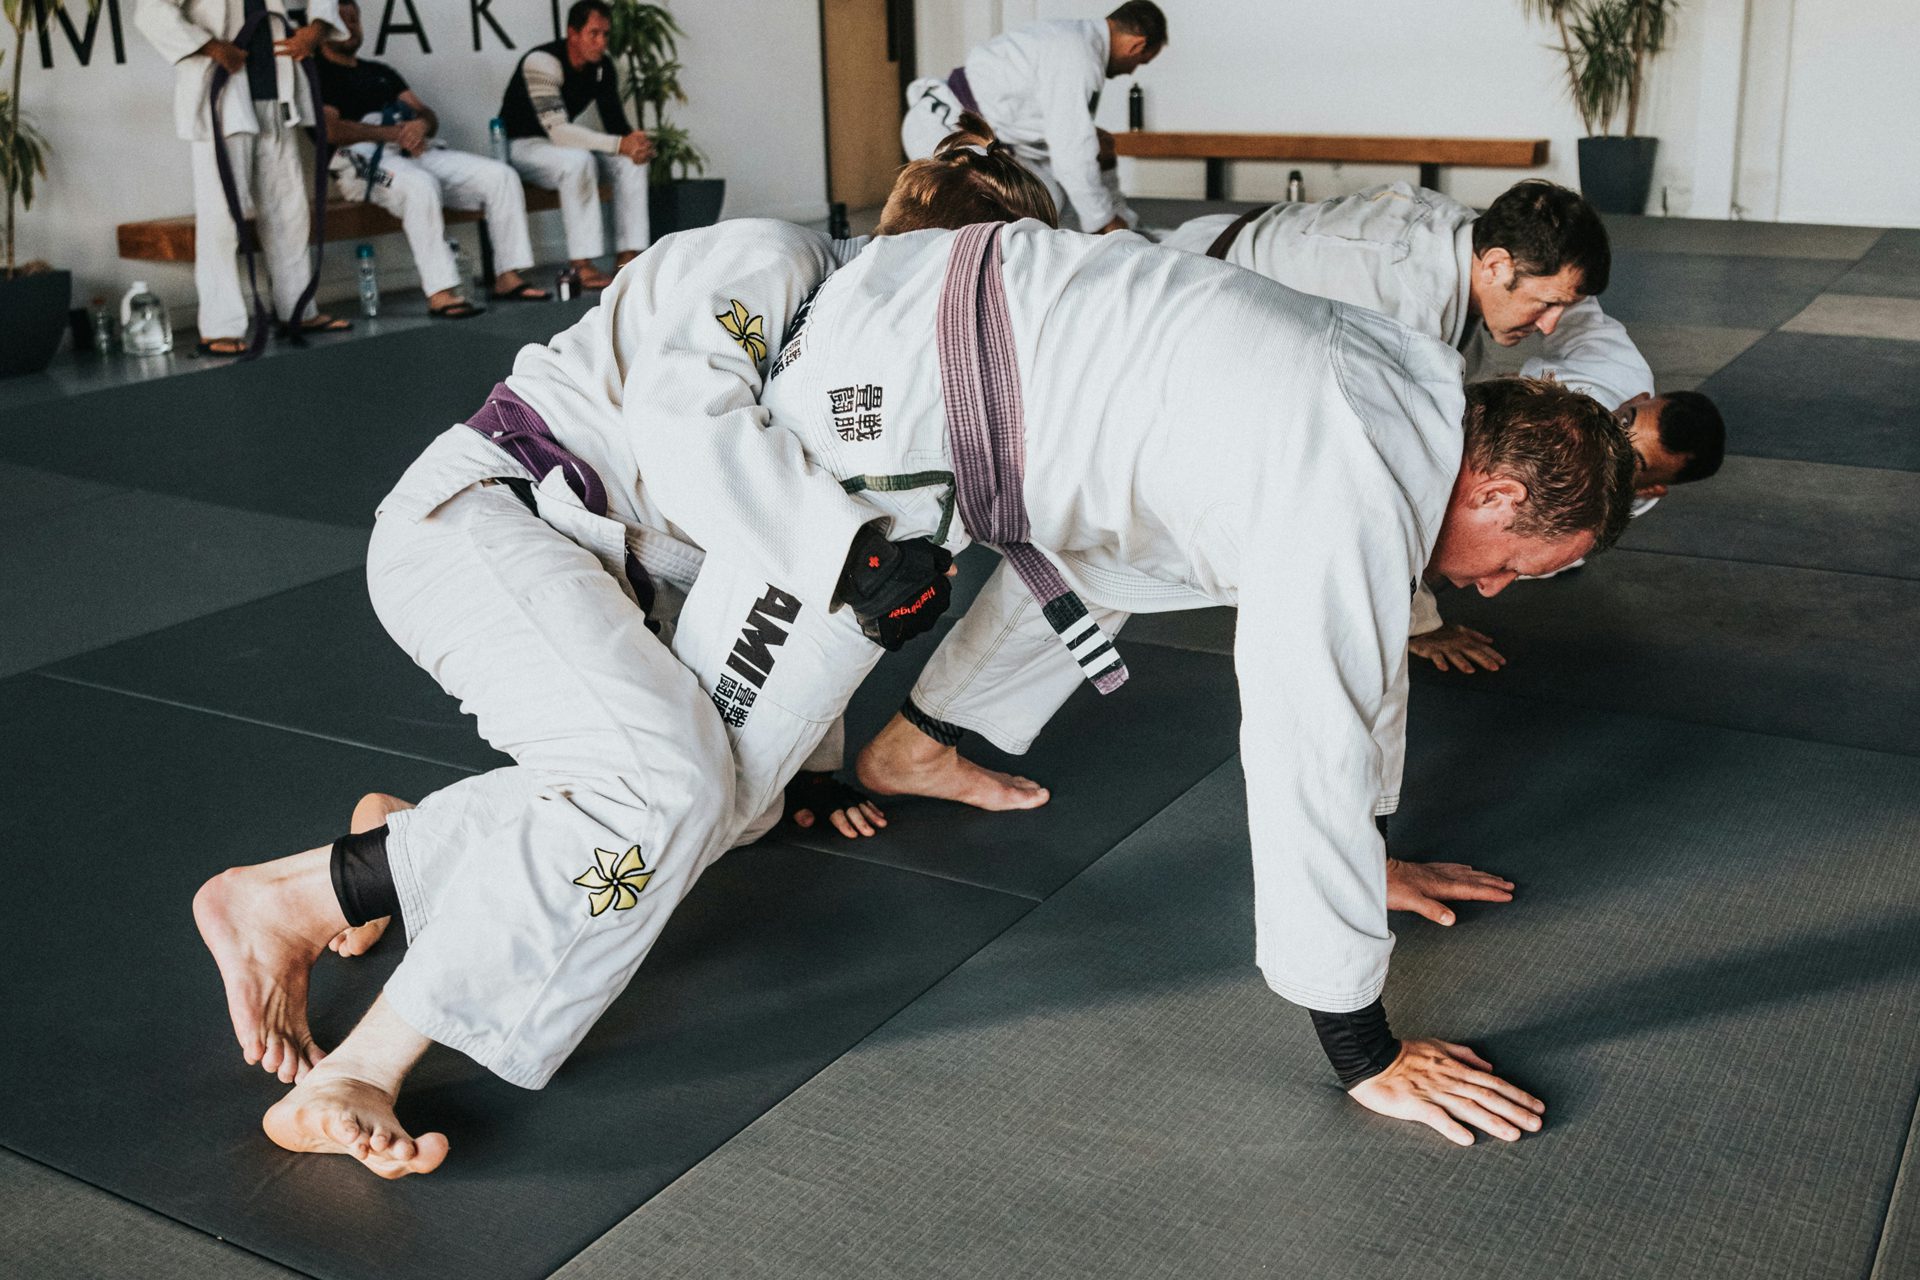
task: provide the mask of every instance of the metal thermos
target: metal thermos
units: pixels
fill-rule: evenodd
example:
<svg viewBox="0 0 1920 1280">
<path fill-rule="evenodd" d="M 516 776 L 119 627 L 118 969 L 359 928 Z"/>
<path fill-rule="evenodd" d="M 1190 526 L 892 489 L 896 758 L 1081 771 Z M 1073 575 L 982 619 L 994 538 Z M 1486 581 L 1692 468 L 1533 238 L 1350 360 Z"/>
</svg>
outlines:
<svg viewBox="0 0 1920 1280">
<path fill-rule="evenodd" d="M 1303 176 L 1302 172 L 1296 169 L 1289 172 L 1286 185 L 1285 199 L 1289 202 L 1301 202 L 1305 200 Z"/>
<path fill-rule="evenodd" d="M 1144 127 L 1144 95 L 1140 86 L 1136 84 L 1130 88 L 1128 98 L 1128 126 L 1130 131 L 1141 131 Z"/>
</svg>

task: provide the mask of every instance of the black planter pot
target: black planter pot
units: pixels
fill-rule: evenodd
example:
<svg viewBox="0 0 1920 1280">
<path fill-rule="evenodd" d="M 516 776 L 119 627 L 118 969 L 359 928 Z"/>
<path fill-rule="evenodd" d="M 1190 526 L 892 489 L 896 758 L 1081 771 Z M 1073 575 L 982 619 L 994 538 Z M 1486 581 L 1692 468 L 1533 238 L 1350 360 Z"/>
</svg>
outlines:
<svg viewBox="0 0 1920 1280">
<path fill-rule="evenodd" d="M 1603 213 L 1640 214 L 1645 211 L 1652 180 L 1658 138 L 1602 136 L 1583 138 L 1578 141 L 1578 158 L 1582 193 L 1593 207 Z"/>
<path fill-rule="evenodd" d="M 71 293 L 71 274 L 63 270 L 10 278 L 0 277 L 0 378 L 44 371 L 59 347 L 67 324 Z"/>
<path fill-rule="evenodd" d="M 719 220 L 725 193 L 725 179 L 690 179 L 652 185 L 649 191 L 650 236 L 654 241 L 674 232 L 712 225 Z"/>
</svg>

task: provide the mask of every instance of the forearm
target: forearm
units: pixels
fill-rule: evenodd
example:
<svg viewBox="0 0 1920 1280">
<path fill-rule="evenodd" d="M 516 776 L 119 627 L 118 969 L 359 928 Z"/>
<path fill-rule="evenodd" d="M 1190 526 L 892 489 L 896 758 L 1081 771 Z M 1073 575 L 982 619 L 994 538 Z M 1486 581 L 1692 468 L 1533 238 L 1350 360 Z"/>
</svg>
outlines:
<svg viewBox="0 0 1920 1280">
<path fill-rule="evenodd" d="M 349 121 L 342 117 L 334 116 L 327 121 L 327 136 L 330 143 L 336 146 L 350 145 L 363 142 L 390 144 L 398 141 L 400 130 L 399 125 L 373 125 L 357 121 Z"/>
</svg>

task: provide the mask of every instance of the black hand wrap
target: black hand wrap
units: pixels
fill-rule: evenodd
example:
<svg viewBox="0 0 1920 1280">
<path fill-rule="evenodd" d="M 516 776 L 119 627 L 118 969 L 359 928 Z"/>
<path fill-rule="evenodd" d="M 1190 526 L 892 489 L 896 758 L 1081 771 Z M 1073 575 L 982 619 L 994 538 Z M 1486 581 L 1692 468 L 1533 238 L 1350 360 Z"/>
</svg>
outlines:
<svg viewBox="0 0 1920 1280">
<path fill-rule="evenodd" d="M 1353 1012 L 1333 1013 L 1309 1010 L 1314 1028 L 1343 1088 L 1348 1090 L 1386 1070 L 1398 1056 L 1400 1045 L 1390 1031 L 1382 1002 L 1377 998 L 1369 1005 Z"/>
<path fill-rule="evenodd" d="M 892 543 L 872 526 L 864 526 L 856 535 L 840 580 L 835 602 L 852 608 L 867 637 L 891 652 L 930 629 L 949 606 L 952 586 L 946 574 L 953 560 L 949 552 L 924 538 Z"/>
<path fill-rule="evenodd" d="M 807 811 L 813 815 L 816 825 L 827 823 L 830 831 L 829 815 L 834 811 L 853 809 L 870 800 L 867 795 L 837 778 L 831 771 L 801 771 L 785 787 L 783 821 L 792 826 L 798 812 Z"/>
</svg>

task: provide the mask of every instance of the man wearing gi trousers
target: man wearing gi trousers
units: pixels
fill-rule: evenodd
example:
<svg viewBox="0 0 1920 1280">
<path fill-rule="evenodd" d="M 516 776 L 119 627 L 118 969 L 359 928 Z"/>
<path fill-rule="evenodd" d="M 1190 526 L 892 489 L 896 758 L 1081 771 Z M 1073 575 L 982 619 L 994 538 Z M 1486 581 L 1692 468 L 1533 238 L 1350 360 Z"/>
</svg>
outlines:
<svg viewBox="0 0 1920 1280">
<path fill-rule="evenodd" d="M 312 99 L 302 62 L 313 56 L 327 35 L 342 31 L 335 0 L 310 0 L 304 27 L 291 28 L 284 0 L 138 0 L 134 24 L 176 68 L 174 114 L 177 135 L 190 143 L 196 222 L 195 278 L 202 352 L 234 356 L 245 350 L 250 308 L 243 297 L 238 264 L 239 232 L 227 205 L 218 166 L 209 92 L 215 65 L 231 73 L 221 98 L 222 128 L 243 214 L 254 219 L 269 278 L 275 315 L 310 332 L 350 328 L 350 322 L 317 313 L 309 302 L 305 316 L 292 315 L 310 279 L 310 194 L 303 173 L 295 132 L 320 120 L 320 105 Z M 231 43 L 251 16 L 264 12 L 246 49 Z"/>
</svg>

